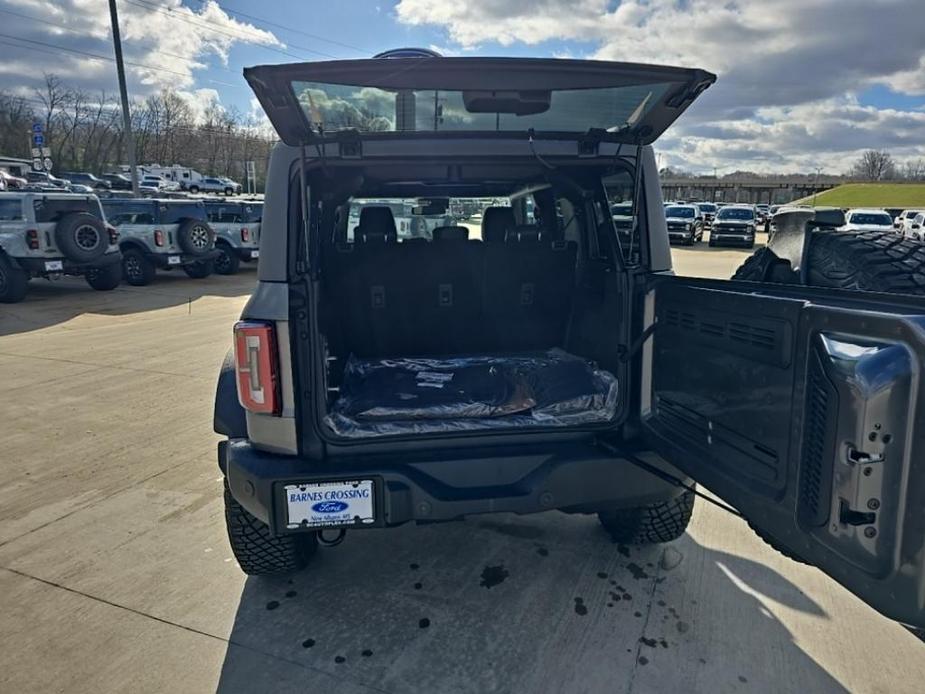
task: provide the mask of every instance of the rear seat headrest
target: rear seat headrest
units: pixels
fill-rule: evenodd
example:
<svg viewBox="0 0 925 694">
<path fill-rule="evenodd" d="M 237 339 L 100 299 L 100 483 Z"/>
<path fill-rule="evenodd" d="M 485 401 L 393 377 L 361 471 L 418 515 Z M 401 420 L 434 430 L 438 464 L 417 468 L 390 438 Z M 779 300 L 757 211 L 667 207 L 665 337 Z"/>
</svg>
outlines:
<svg viewBox="0 0 925 694">
<path fill-rule="evenodd" d="M 540 227 L 533 225 L 517 225 L 507 231 L 505 238 L 505 243 L 538 243 L 541 239 L 541 232 L 543 231 Z"/>
<path fill-rule="evenodd" d="M 361 208 L 359 223 L 355 230 L 355 239 L 362 243 L 392 243 L 397 241 L 397 231 L 392 210 L 386 206 L 369 206 Z"/>
<path fill-rule="evenodd" d="M 434 241 L 464 241 L 468 240 L 469 234 L 469 228 L 462 226 L 455 225 L 451 226 L 442 226 L 434 228 L 432 235 Z"/>
<path fill-rule="evenodd" d="M 487 243 L 504 243 L 507 230 L 515 226 L 515 221 L 512 207 L 498 206 L 491 206 L 484 209 L 481 230 L 481 236 L 483 241 Z"/>
</svg>

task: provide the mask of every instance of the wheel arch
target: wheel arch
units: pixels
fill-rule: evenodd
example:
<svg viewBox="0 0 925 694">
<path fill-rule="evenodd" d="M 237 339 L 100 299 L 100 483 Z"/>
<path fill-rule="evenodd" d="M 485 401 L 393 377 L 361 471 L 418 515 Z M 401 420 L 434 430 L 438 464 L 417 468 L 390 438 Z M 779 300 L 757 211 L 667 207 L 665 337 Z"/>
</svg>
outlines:
<svg viewBox="0 0 925 694">
<path fill-rule="evenodd" d="M 216 433 L 224 435 L 230 438 L 242 438 L 247 437 L 247 426 L 245 410 L 238 401 L 233 349 L 229 349 L 222 363 L 216 387 L 216 391 L 214 404 L 213 429 Z"/>
</svg>

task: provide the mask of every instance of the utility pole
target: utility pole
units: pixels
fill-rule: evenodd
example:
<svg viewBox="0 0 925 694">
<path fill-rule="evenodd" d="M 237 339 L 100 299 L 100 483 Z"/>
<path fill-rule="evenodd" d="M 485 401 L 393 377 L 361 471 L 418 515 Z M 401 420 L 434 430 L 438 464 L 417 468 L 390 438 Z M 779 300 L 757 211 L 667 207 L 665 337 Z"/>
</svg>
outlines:
<svg viewBox="0 0 925 694">
<path fill-rule="evenodd" d="M 131 127 L 131 121 L 124 68 L 116 0 L 109 0 L 109 4 L 115 56 L 117 68 L 123 119 L 124 142 L 129 165 L 133 194 L 139 196 L 139 188 L 137 168 L 135 153 L 135 145 Z"/>
<path fill-rule="evenodd" d="M 815 167 L 815 173 L 813 194 L 812 205 L 815 209 L 819 175 L 823 167 Z"/>
</svg>

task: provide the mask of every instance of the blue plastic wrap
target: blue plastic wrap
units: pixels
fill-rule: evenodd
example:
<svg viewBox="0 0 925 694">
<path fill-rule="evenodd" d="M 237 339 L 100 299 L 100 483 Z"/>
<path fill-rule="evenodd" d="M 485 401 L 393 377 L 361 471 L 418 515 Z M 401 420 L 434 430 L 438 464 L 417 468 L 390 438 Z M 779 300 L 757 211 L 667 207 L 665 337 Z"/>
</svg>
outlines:
<svg viewBox="0 0 925 694">
<path fill-rule="evenodd" d="M 561 427 L 606 422 L 612 419 L 616 411 L 618 392 L 616 377 L 597 368 L 593 363 L 557 349 L 546 352 L 510 355 L 472 355 L 444 358 L 406 358 L 363 360 L 351 356 L 346 365 L 340 395 L 324 421 L 336 434 L 350 438 L 530 427 Z"/>
</svg>

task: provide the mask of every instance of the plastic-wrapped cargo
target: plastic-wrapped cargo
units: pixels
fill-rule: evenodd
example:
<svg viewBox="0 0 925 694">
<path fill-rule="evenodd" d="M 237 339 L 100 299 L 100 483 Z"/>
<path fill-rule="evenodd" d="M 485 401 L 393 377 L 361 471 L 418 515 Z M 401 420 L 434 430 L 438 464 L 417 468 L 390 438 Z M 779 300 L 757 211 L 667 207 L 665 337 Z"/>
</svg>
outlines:
<svg viewBox="0 0 925 694">
<path fill-rule="evenodd" d="M 558 349 L 545 352 L 509 355 L 471 355 L 443 358 L 348 359 L 339 396 L 326 419 L 327 425 L 338 435 L 354 438 L 507 428 L 575 426 L 609 421 L 615 415 L 617 401 L 617 379 L 591 362 Z"/>
</svg>

